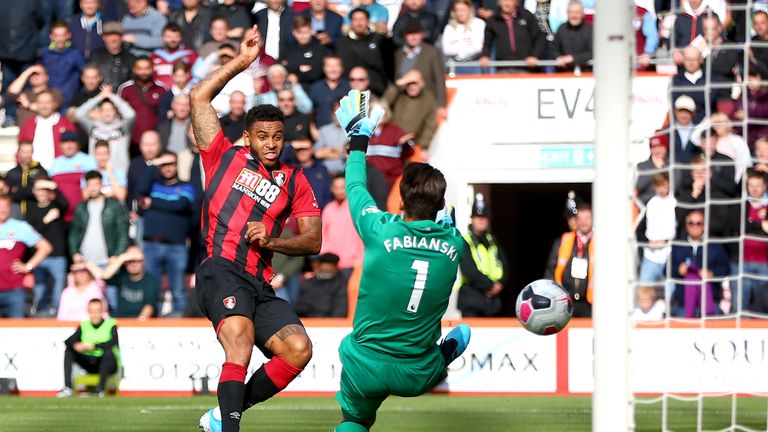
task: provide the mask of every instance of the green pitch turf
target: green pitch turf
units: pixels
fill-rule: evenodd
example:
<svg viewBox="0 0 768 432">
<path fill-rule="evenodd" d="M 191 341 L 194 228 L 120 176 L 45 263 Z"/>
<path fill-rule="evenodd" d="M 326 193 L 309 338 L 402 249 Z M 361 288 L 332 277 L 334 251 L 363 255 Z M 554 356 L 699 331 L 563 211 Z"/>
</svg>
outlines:
<svg viewBox="0 0 768 432">
<path fill-rule="evenodd" d="M 504 432 L 523 431 L 570 432 L 590 430 L 590 397 L 468 397 L 429 395 L 414 399 L 389 398 L 379 412 L 378 420 L 372 432 L 448 432 L 453 431 Z M 197 423 L 201 414 L 216 403 L 215 397 L 162 398 L 108 397 L 103 399 L 74 397 L 69 399 L 0 397 L 0 431 L 14 432 L 19 431 L 37 432 L 130 431 L 197 431 Z M 255 407 L 245 413 L 241 431 L 246 432 L 267 431 L 274 432 L 331 431 L 341 416 L 333 397 L 278 397 Z M 738 419 L 740 424 L 753 429 L 766 430 L 767 401 L 760 398 L 743 398 L 738 401 Z M 704 427 L 708 430 L 719 430 L 731 426 L 731 399 L 706 399 L 703 411 Z M 671 402 L 669 412 L 669 429 L 676 431 L 695 431 L 697 408 L 695 403 Z M 661 431 L 661 404 L 638 405 L 636 412 L 637 431 Z"/>
</svg>

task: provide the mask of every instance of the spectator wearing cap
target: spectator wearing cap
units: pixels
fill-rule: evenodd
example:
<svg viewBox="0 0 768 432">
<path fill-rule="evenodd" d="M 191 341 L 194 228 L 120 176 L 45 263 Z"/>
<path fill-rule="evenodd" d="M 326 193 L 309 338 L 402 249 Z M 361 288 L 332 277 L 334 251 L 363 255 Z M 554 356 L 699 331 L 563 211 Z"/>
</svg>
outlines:
<svg viewBox="0 0 768 432">
<path fill-rule="evenodd" d="M 58 187 L 69 203 L 67 211 L 64 215 L 65 222 L 72 221 L 75 209 L 83 200 L 82 189 L 82 184 L 86 173 L 97 168 L 95 160 L 90 156 L 80 151 L 76 132 L 68 131 L 62 134 L 59 146 L 61 155 L 54 160 L 48 172 L 52 180 L 55 181 Z"/>
<path fill-rule="evenodd" d="M 350 12 L 350 32 L 338 42 L 336 51 L 342 58 L 345 70 L 348 74 L 354 67 L 364 67 L 368 73 L 370 91 L 377 95 L 381 95 L 386 88 L 388 80 L 388 61 L 391 57 L 391 42 L 384 36 L 369 30 L 369 13 L 363 9 L 356 8 Z"/>
<path fill-rule="evenodd" d="M 302 317 L 346 317 L 348 310 L 348 299 L 346 279 L 341 274 L 338 267 L 339 257 L 331 253 L 324 253 L 311 261 L 315 275 L 300 284 L 299 296 L 295 305 L 296 314 Z"/>
<path fill-rule="evenodd" d="M 66 225 L 63 219 L 69 204 L 54 182 L 44 174 L 32 180 L 32 191 L 34 198 L 27 207 L 26 221 L 52 245 L 52 251 L 37 267 L 34 271 L 35 278 L 34 297 L 30 315 L 51 317 L 56 316 L 62 292 L 66 284 L 67 267 L 67 252 Z"/>
<path fill-rule="evenodd" d="M 104 47 L 93 52 L 91 59 L 91 63 L 98 66 L 101 72 L 102 80 L 105 85 L 108 85 L 115 89 L 131 78 L 133 64 L 135 57 L 131 54 L 122 40 L 123 30 L 123 26 L 118 22 L 112 21 L 104 24 L 102 28 L 102 38 L 104 43 Z"/>
<path fill-rule="evenodd" d="M 643 204 L 647 204 L 650 199 L 654 196 L 655 192 L 652 183 L 652 179 L 655 174 L 661 172 L 665 172 L 669 173 L 669 160 L 668 156 L 669 148 L 669 133 L 662 130 L 657 130 L 655 134 L 649 139 L 650 157 L 645 161 L 638 163 L 636 167 L 637 174 L 635 187 L 637 197 Z"/>
<path fill-rule="evenodd" d="M 576 230 L 564 233 L 556 242 L 552 249 L 557 248 L 556 260 L 548 262 L 545 272 L 545 278 L 554 280 L 569 292 L 574 302 L 573 317 L 591 317 L 592 293 L 592 276 L 594 253 L 593 247 L 594 243 L 591 207 L 586 203 L 581 203 L 576 210 Z"/>
<path fill-rule="evenodd" d="M 335 12 L 328 9 L 328 0 L 310 0 L 309 4 L 309 8 L 300 13 L 309 17 L 311 22 L 313 36 L 322 44 L 332 49 L 342 36 L 342 28 L 343 20 L 342 16 Z"/>
<path fill-rule="evenodd" d="M 211 22 L 211 13 L 210 9 L 201 5 L 201 0 L 183 0 L 183 8 L 171 12 L 168 21 L 177 25 L 182 29 L 184 45 L 194 50 L 199 50 L 203 45 L 208 35 L 210 20 Z"/>
<path fill-rule="evenodd" d="M 101 275 L 105 282 L 117 287 L 117 308 L 113 314 L 114 318 L 136 318 L 143 320 L 156 316 L 160 288 L 158 279 L 153 275 L 147 272 L 145 266 L 144 255 L 138 246 L 129 246 L 126 251 L 110 262 Z"/>
<path fill-rule="evenodd" d="M 77 15 L 73 15 L 68 21 L 68 25 L 71 35 L 72 47 L 79 51 L 85 60 L 89 61 L 93 52 L 96 50 L 104 47 L 104 43 L 102 37 L 103 22 L 101 14 L 99 10 L 100 4 L 100 0 L 79 0 L 79 6 L 81 13 Z"/>
<path fill-rule="evenodd" d="M 539 60 L 543 55 L 546 47 L 546 39 L 544 34 L 538 26 L 536 17 L 520 5 L 519 0 L 498 0 L 498 11 L 486 21 L 484 44 L 480 62 L 483 67 L 489 67 L 490 58 L 492 47 L 496 49 L 496 60 L 525 60 L 528 68 L 536 68 Z M 504 68 L 505 71 L 514 72 L 527 72 L 527 68 Z"/>
<path fill-rule="evenodd" d="M 695 102 L 690 96 L 683 95 L 677 97 L 674 102 L 674 132 L 669 134 L 673 141 L 670 145 L 672 152 L 670 158 L 674 164 L 688 163 L 696 151 L 691 139 L 695 128 L 694 117 L 697 109 Z"/>
<path fill-rule="evenodd" d="M 23 318 L 25 311 L 25 291 L 23 287 L 24 275 L 34 270 L 50 253 L 52 248 L 49 242 L 38 233 L 27 222 L 11 217 L 12 199 L 7 195 L 0 195 L 0 244 L 4 245 L 0 249 L 0 317 L 15 318 Z M 27 253 L 32 247 L 36 251 L 26 262 L 22 261 Z"/>
<path fill-rule="evenodd" d="M 50 169 L 55 158 L 61 154 L 60 143 L 63 135 L 70 132 L 77 143 L 76 127 L 65 117 L 59 114 L 58 110 L 59 106 L 54 93 L 46 89 L 36 95 L 35 106 L 37 115 L 25 121 L 21 127 L 18 138 L 19 142 L 26 141 L 32 141 L 34 156 L 46 170 Z"/>
<path fill-rule="evenodd" d="M 315 158 L 322 161 L 330 175 L 343 174 L 345 170 L 346 158 L 346 147 L 348 140 L 345 129 L 341 127 L 337 118 L 333 114 L 331 122 L 319 128 L 317 140 L 313 146 L 313 151 Z M 332 112 L 339 108 L 339 101 L 337 100 L 333 105 L 331 111 Z"/>
<path fill-rule="evenodd" d="M 288 43 L 293 41 L 292 28 L 292 23 L 294 15 L 294 11 L 286 6 L 286 0 L 266 0 L 267 7 L 262 9 L 255 13 L 253 20 L 258 27 L 261 37 L 264 42 L 264 50 L 266 54 L 276 59 L 280 58 L 286 48 L 287 49 Z"/>
<path fill-rule="evenodd" d="M 73 263 L 70 268 L 71 274 L 67 287 L 63 290 L 56 319 L 60 321 L 81 321 L 89 319 L 88 310 L 88 304 L 93 299 L 100 300 L 104 306 L 107 303 L 104 294 L 104 285 L 102 280 L 96 277 L 102 272 L 93 262 L 83 262 Z M 109 316 L 105 307 L 104 312 L 104 316 Z"/>
<path fill-rule="evenodd" d="M 35 198 L 33 191 L 33 183 L 35 178 L 42 175 L 47 175 L 47 172 L 38 162 L 33 159 L 33 147 L 31 141 L 23 141 L 19 143 L 16 154 L 16 159 L 18 163 L 15 167 L 8 171 L 6 178 L 9 188 L 9 192 L 14 202 L 19 204 L 20 208 L 21 214 L 25 215 L 30 204 L 35 202 Z"/>
<path fill-rule="evenodd" d="M 458 307 L 464 317 L 490 317 L 497 316 L 501 311 L 502 304 L 500 296 L 509 277 L 509 267 L 505 254 L 497 240 L 491 232 L 490 210 L 482 194 L 478 193 L 472 206 L 471 221 L 465 236 L 465 253 L 460 263 L 462 278 L 458 299 Z"/>
<path fill-rule="evenodd" d="M 474 61 L 478 59 L 482 53 L 485 28 L 485 21 L 475 16 L 473 3 L 469 0 L 456 0 L 453 4 L 449 20 L 442 34 L 442 49 L 445 57 L 457 62 Z M 456 69 L 457 73 L 480 73 L 480 68 L 464 66 Z"/>
<path fill-rule="evenodd" d="M 335 103 L 348 93 L 351 87 L 349 81 L 343 77 L 343 73 L 344 69 L 341 57 L 336 54 L 328 54 L 323 58 L 322 67 L 324 78 L 316 81 L 310 86 L 309 95 L 312 101 L 314 108 L 314 121 L 318 128 L 322 128 L 325 125 L 332 123 L 336 117 L 332 108 Z"/>
<path fill-rule="evenodd" d="M 169 89 L 174 85 L 174 64 L 181 62 L 191 67 L 197 59 L 198 55 L 193 49 L 186 47 L 183 43 L 183 32 L 180 26 L 174 23 L 165 24 L 162 35 L 163 46 L 154 50 L 150 57 L 153 64 L 153 79 Z"/>
<path fill-rule="evenodd" d="M 716 77 L 712 76 L 709 80 L 704 76 L 703 63 L 701 52 L 697 47 L 689 46 L 683 50 L 683 68 L 672 78 L 671 85 L 673 89 L 672 98 L 676 100 L 679 96 L 686 95 L 693 99 L 695 103 L 695 115 L 693 121 L 697 124 L 703 120 L 706 114 L 707 103 L 710 102 L 710 111 L 715 111 L 715 101 L 714 97 L 717 92 L 704 88 L 705 84 L 716 82 Z"/>
<path fill-rule="evenodd" d="M 135 156 L 141 135 L 148 130 L 155 129 L 159 120 L 158 112 L 161 96 L 169 90 L 160 83 L 152 79 L 153 62 L 147 57 L 138 57 L 133 64 L 133 79 L 125 82 L 118 89 L 117 94 L 131 106 L 136 113 L 136 119 L 132 128 L 130 154 Z"/>
<path fill-rule="evenodd" d="M 304 15 L 296 15 L 293 19 L 293 26 L 292 35 L 295 40 L 285 43 L 286 50 L 282 51 L 279 61 L 287 69 L 289 74 L 293 74 L 297 76 L 299 82 L 307 93 L 309 92 L 311 84 L 323 78 L 323 58 L 330 53 L 326 47 L 313 37 L 310 19 Z"/>
<path fill-rule="evenodd" d="M 584 71 L 588 71 L 592 68 L 587 64 L 593 58 L 592 41 L 593 28 L 591 24 L 585 22 L 584 17 L 584 8 L 582 3 L 578 0 L 571 0 L 568 5 L 567 10 L 568 20 L 558 28 L 554 43 L 554 53 L 559 70 L 573 71 L 577 67 Z"/>
<path fill-rule="evenodd" d="M 644 284 L 653 283 L 665 279 L 667 272 L 667 262 L 671 249 L 671 242 L 676 236 L 677 223 L 675 209 L 678 203 L 670 191 L 670 181 L 668 173 L 660 172 L 652 176 L 652 183 L 655 194 L 647 203 L 645 217 L 645 237 L 648 241 L 648 245 L 643 248 L 643 257 L 639 274 L 639 281 Z"/>
<path fill-rule="evenodd" d="M 6 1 L 2 4 L 10 6 L 0 16 L 0 62 L 2 69 L 3 106 L 6 110 L 6 117 L 3 127 L 20 125 L 22 121 L 13 122 L 16 115 L 16 99 L 21 90 L 15 95 L 5 90 L 31 65 L 37 61 L 37 35 L 46 22 L 40 0 L 27 0 L 25 1 Z"/>
<path fill-rule="evenodd" d="M 315 159 L 312 150 L 312 143 L 308 140 L 296 140 L 291 143 L 295 159 L 297 165 L 301 167 L 312 188 L 320 208 L 323 209 L 333 198 L 331 191 L 331 177 L 324 165 Z"/>
<path fill-rule="evenodd" d="M 438 19 L 436 15 L 426 10 L 426 0 L 404 0 L 402 13 L 395 22 L 392 29 L 392 42 L 396 48 L 400 48 L 406 44 L 405 37 L 405 28 L 412 23 L 418 23 L 424 34 L 424 39 L 431 43 L 435 42 L 441 29 L 438 26 Z"/>
<path fill-rule="evenodd" d="M 415 69 L 420 71 L 425 84 L 425 89 L 429 90 L 435 97 L 438 105 L 438 115 L 443 117 L 446 113 L 445 65 L 440 51 L 430 43 L 424 40 L 425 34 L 418 20 L 407 23 L 403 31 L 404 45 L 395 52 L 395 76 L 396 80 L 402 77 L 408 72 Z"/>
<path fill-rule="evenodd" d="M 374 167 L 384 175 L 387 189 L 391 189 L 401 175 L 408 160 L 414 153 L 414 133 L 408 133 L 392 122 L 392 113 L 387 103 L 382 100 L 376 100 L 371 103 L 371 107 L 380 107 L 384 112 L 382 119 L 371 137 L 366 155 L 366 162 Z"/>
<path fill-rule="evenodd" d="M 127 0 L 128 13 L 123 16 L 122 23 L 124 30 L 123 41 L 131 45 L 131 53 L 137 56 L 147 56 L 151 54 L 153 50 L 162 47 L 163 43 L 162 38 L 162 34 L 167 22 L 167 20 L 165 16 L 149 5 L 148 0 Z"/>
<path fill-rule="evenodd" d="M 106 86 L 98 94 L 81 105 L 74 113 L 78 123 L 88 134 L 88 153 L 94 155 L 96 142 L 104 141 L 108 143 L 111 156 L 111 163 L 115 169 L 127 172 L 129 161 L 129 150 L 132 127 L 135 121 L 136 113 L 132 107 L 123 99 L 112 92 L 110 87 Z"/>
<path fill-rule="evenodd" d="M 355 265 L 362 262 L 363 256 L 363 243 L 354 226 L 351 215 L 345 187 L 346 183 L 342 173 L 333 177 L 331 184 L 331 193 L 334 199 L 326 205 L 322 212 L 322 228 L 323 242 L 320 254 L 331 253 L 339 257 L 338 267 L 347 282 Z"/>
<path fill-rule="evenodd" d="M 143 247 L 149 272 L 159 278 L 164 274 L 168 276 L 173 302 L 173 314 L 181 317 L 186 310 L 187 298 L 184 282 L 184 278 L 189 252 L 186 244 L 189 228 L 193 221 L 196 199 L 193 184 L 178 179 L 177 154 L 166 150 L 154 163 L 146 177 L 142 190 L 140 204 L 144 220 Z"/>
<path fill-rule="evenodd" d="M 380 34 L 385 35 L 389 34 L 389 29 L 388 25 L 389 21 L 389 13 L 387 8 L 374 0 L 361 0 L 358 7 L 364 9 L 368 12 L 370 19 L 370 25 L 373 31 Z M 345 35 L 348 31 L 350 26 L 350 17 L 349 13 L 344 19 L 342 30 Z"/>
<path fill-rule="evenodd" d="M 430 146 L 436 127 L 437 103 L 435 97 L 430 91 L 426 89 L 420 70 L 414 69 L 407 73 L 388 88 L 382 98 L 388 104 L 392 111 L 391 122 L 399 126 L 408 133 L 414 134 L 413 139 L 415 144 L 426 150 Z"/>
</svg>

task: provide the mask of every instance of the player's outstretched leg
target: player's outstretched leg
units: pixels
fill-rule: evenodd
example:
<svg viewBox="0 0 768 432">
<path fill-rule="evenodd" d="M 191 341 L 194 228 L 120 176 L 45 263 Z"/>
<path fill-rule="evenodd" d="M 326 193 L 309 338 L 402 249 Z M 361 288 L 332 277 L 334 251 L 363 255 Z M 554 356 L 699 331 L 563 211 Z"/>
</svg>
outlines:
<svg viewBox="0 0 768 432">
<path fill-rule="evenodd" d="M 448 366 L 465 351 L 469 343 L 471 336 L 471 331 L 469 326 L 465 324 L 461 324 L 449 332 L 439 346 L 445 360 L 445 365 Z"/>
</svg>

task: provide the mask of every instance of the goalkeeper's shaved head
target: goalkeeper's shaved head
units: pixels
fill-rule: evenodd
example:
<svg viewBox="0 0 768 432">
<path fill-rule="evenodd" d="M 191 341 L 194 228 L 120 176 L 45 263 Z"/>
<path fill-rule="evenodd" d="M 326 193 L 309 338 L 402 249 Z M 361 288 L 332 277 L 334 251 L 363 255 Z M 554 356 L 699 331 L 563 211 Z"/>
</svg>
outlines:
<svg viewBox="0 0 768 432">
<path fill-rule="evenodd" d="M 403 209 L 406 217 L 416 220 L 435 220 L 437 214 L 444 206 L 444 196 L 447 185 L 443 174 L 437 169 L 426 163 L 410 163 L 405 167 L 400 184 L 400 191 Z"/>
</svg>

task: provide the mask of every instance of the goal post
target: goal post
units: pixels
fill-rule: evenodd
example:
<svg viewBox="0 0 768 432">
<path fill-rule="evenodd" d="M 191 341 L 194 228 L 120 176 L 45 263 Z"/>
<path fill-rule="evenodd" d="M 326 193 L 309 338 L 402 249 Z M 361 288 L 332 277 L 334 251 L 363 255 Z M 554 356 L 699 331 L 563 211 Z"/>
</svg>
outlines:
<svg viewBox="0 0 768 432">
<path fill-rule="evenodd" d="M 632 174 L 629 157 L 629 134 L 632 91 L 634 36 L 632 26 L 632 0 L 597 0 L 594 35 L 595 116 L 596 120 L 595 143 L 595 174 L 593 188 L 595 238 L 593 316 L 594 340 L 594 381 L 592 427 L 593 432 L 613 432 L 634 430 L 632 391 L 630 387 L 630 353 L 629 336 L 634 272 L 633 259 L 629 245 L 633 235 L 630 204 Z"/>
</svg>

